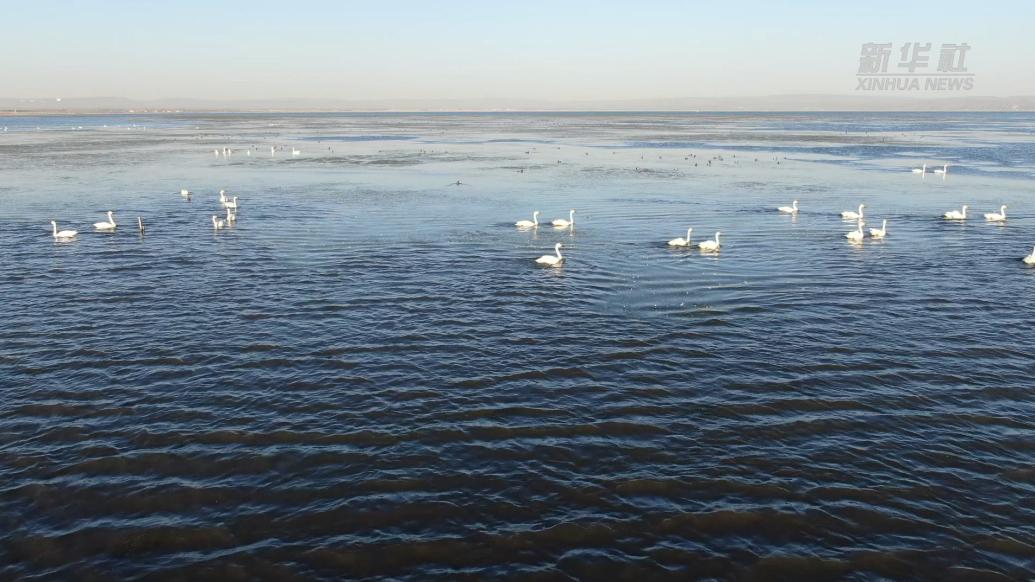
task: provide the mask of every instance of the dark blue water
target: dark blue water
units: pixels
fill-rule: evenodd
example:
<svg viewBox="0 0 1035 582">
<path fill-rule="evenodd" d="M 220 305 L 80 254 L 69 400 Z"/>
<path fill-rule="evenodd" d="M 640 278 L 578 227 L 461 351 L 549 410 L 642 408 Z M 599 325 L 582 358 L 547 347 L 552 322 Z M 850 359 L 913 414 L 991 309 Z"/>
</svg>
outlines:
<svg viewBox="0 0 1035 582">
<path fill-rule="evenodd" d="M 225 115 L 10 118 L 0 140 L 0 301 L 0 578 L 91 579 L 121 578 L 682 579 L 1027 579 L 1035 575 L 1035 271 L 1019 260 L 1035 246 L 1035 116 L 1028 114 L 719 114 Z M 868 228 L 888 219 L 888 238 L 849 244 L 839 212 L 865 202 Z M 214 231 L 220 187 L 240 197 L 237 226 Z M 665 247 L 691 225 L 695 243 L 724 232 L 719 254 Z M 575 207 L 575 228 L 516 230 L 515 219 L 565 217 Z M 560 268 L 535 267 L 558 241 L 567 259 Z M 72 242 L 54 242 L 48 221 L 81 232 Z M 974 214 L 960 225 L 938 218 L 964 203 Z M 923 163 L 951 166 L 947 177 L 909 173 Z M 92 232 L 108 209 L 120 224 L 115 233 Z M 980 216 L 1007 204 L 1006 224 L 987 224 Z M 794 199 L 803 207 L 796 219 L 774 211 Z"/>
</svg>

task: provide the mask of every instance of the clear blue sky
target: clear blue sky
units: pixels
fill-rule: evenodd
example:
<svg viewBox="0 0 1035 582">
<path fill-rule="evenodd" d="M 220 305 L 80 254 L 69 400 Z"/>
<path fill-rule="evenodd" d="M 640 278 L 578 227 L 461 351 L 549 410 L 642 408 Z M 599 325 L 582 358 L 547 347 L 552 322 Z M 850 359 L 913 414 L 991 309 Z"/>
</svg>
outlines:
<svg viewBox="0 0 1035 582">
<path fill-rule="evenodd" d="M 614 2 L 515 0 L 509 2 L 436 0 L 384 2 L 188 0 L 161 2 L 46 0 L 0 1 L 4 21 L 0 97 L 63 97 L 122 96 L 134 98 L 192 97 L 224 99 L 309 97 L 353 99 L 412 98 L 608 99 L 729 96 L 798 93 L 853 93 L 861 43 L 931 41 L 935 52 L 941 43 L 968 42 L 972 47 L 966 63 L 976 77 L 974 95 L 1035 95 L 1035 2 L 808 1 L 795 2 L 714 0 L 709 2 L 643 1 Z"/>
</svg>

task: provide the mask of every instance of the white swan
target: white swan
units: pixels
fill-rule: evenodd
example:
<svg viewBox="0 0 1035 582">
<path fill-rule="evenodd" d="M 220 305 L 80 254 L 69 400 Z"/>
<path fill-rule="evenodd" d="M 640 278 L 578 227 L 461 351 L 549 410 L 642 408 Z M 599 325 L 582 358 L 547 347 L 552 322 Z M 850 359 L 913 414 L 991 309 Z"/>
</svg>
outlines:
<svg viewBox="0 0 1035 582">
<path fill-rule="evenodd" d="M 793 214 L 797 214 L 798 210 L 798 200 L 794 200 L 792 203 L 792 206 L 782 206 L 777 208 L 778 211 L 782 213 Z"/>
<path fill-rule="evenodd" d="M 703 251 L 718 251 L 720 248 L 720 237 L 722 233 L 721 232 L 716 232 L 714 240 L 707 240 L 699 243 L 698 247 Z"/>
<path fill-rule="evenodd" d="M 237 219 L 236 213 L 235 215 L 230 208 L 226 208 L 227 216 L 226 221 L 227 225 L 231 225 L 235 223 Z"/>
<path fill-rule="evenodd" d="M 840 216 L 844 219 L 863 219 L 863 209 L 865 206 L 864 204 L 860 204 L 857 211 L 843 211 Z"/>
<path fill-rule="evenodd" d="M 138 216 L 138 229 L 141 234 L 143 234 L 145 230 L 143 225 L 142 218 Z"/>
<path fill-rule="evenodd" d="M 861 242 L 864 237 L 864 233 L 863 229 L 864 223 L 860 219 L 857 224 L 857 229 L 849 232 L 844 235 L 849 241 L 854 242 Z"/>
<path fill-rule="evenodd" d="M 569 220 L 561 219 L 554 219 L 551 224 L 556 227 L 568 227 L 574 225 L 574 219 L 573 217 L 575 210 L 571 209 L 569 213 Z"/>
<path fill-rule="evenodd" d="M 947 174 L 947 164 L 944 164 L 942 169 L 935 169 L 934 172 L 936 174 L 943 174 L 941 175 Z"/>
<path fill-rule="evenodd" d="M 232 200 L 229 200 L 225 202 L 225 207 L 228 209 L 232 209 L 236 210 L 238 207 L 238 202 L 237 204 L 238 197 L 234 196 Z"/>
<path fill-rule="evenodd" d="M 292 155 L 295 156 L 299 156 L 301 153 L 301 151 L 297 149 L 293 148 L 292 149 Z"/>
<path fill-rule="evenodd" d="M 181 189 L 180 193 L 182 198 L 189 198 L 192 196 L 192 192 L 186 189 Z"/>
<path fill-rule="evenodd" d="M 990 213 L 985 213 L 984 216 L 987 221 L 1005 221 L 1006 219 L 1005 208 L 1006 210 L 1006 205 L 1002 205 L 998 213 L 994 212 Z"/>
<path fill-rule="evenodd" d="M 872 228 L 869 230 L 871 238 L 878 239 L 882 239 L 886 237 L 887 232 L 886 228 L 887 224 L 887 220 L 884 218 L 881 229 Z"/>
<path fill-rule="evenodd" d="M 225 192 L 226 191 L 221 189 L 219 192 L 219 200 L 220 204 L 225 206 L 225 205 L 228 200 L 226 196 Z"/>
<path fill-rule="evenodd" d="M 117 226 L 114 220 L 112 211 L 108 211 L 107 214 L 108 218 L 108 222 L 96 222 L 93 226 L 98 230 L 107 231 L 114 230 Z"/>
<path fill-rule="evenodd" d="M 968 206 L 964 204 L 960 210 L 952 210 L 944 213 L 943 218 L 949 220 L 965 220 L 967 217 L 967 212 Z"/>
<path fill-rule="evenodd" d="M 913 173 L 924 174 L 926 174 L 926 170 L 927 166 L 926 164 L 927 163 L 923 164 L 921 168 L 914 168 L 910 171 Z"/>
<path fill-rule="evenodd" d="M 693 246 L 691 242 L 690 237 L 692 230 L 691 226 L 687 231 L 686 238 L 677 238 L 669 240 L 667 243 L 670 246 L 677 246 L 688 247 Z"/>
<path fill-rule="evenodd" d="M 515 223 L 515 226 L 521 228 L 528 228 L 537 227 L 539 224 L 537 217 L 541 213 L 537 210 L 533 212 L 533 221 L 524 220 L 520 220 Z"/>
<path fill-rule="evenodd" d="M 55 240 L 69 240 L 76 237 L 79 231 L 73 230 L 66 230 L 58 231 L 56 221 L 51 221 L 52 226 L 53 230 L 53 236 Z"/>
<path fill-rule="evenodd" d="M 1035 247 L 1033 247 L 1033 250 L 1031 254 L 1022 258 L 1023 262 L 1029 265 L 1035 265 Z"/>
<path fill-rule="evenodd" d="M 221 219 L 217 219 L 216 215 L 212 215 L 212 222 L 215 229 L 218 230 L 224 228 L 226 225 L 225 221 Z"/>
<path fill-rule="evenodd" d="M 544 255 L 536 259 L 536 263 L 545 265 L 554 266 L 561 264 L 564 260 L 564 257 L 562 256 L 560 251 L 562 244 L 558 242 L 555 246 L 555 255 Z"/>
</svg>

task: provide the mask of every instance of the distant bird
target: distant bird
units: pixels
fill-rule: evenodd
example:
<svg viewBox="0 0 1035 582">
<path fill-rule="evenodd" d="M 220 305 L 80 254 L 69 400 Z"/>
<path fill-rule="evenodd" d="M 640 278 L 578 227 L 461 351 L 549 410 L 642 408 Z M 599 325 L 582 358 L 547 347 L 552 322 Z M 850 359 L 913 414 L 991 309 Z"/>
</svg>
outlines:
<svg viewBox="0 0 1035 582">
<path fill-rule="evenodd" d="M 882 229 L 870 228 L 870 234 L 871 238 L 878 239 L 882 239 L 886 237 L 887 231 L 886 232 L 887 221 L 885 218 L 882 223 Z"/>
<path fill-rule="evenodd" d="M 522 228 L 528 228 L 537 227 L 539 224 L 537 217 L 541 213 L 537 210 L 533 212 L 533 221 L 524 220 L 520 220 L 515 223 L 515 226 Z"/>
<path fill-rule="evenodd" d="M 709 251 L 711 252 L 720 250 L 720 240 L 721 232 L 716 232 L 714 240 L 707 240 L 699 243 L 698 247 L 703 251 Z"/>
<path fill-rule="evenodd" d="M 225 192 L 226 191 L 221 189 L 219 192 L 219 201 L 221 205 L 225 206 L 228 200 L 226 196 Z"/>
<path fill-rule="evenodd" d="M 865 206 L 864 204 L 860 204 L 857 211 L 843 211 L 840 216 L 844 219 L 863 219 L 863 209 Z"/>
<path fill-rule="evenodd" d="M 58 231 L 56 221 L 51 221 L 53 232 L 53 236 L 55 240 L 61 241 L 66 240 L 70 240 L 76 237 L 79 231 L 73 230 L 66 230 Z"/>
<path fill-rule="evenodd" d="M 293 148 L 292 149 L 292 156 L 299 156 L 301 153 L 301 151 L 297 149 Z"/>
<path fill-rule="evenodd" d="M 227 216 L 226 221 L 229 226 L 236 222 L 237 218 L 236 214 L 231 211 L 230 207 L 226 208 Z"/>
<path fill-rule="evenodd" d="M 857 229 L 849 232 L 845 234 L 845 238 L 846 238 L 851 242 L 861 242 L 864 238 L 864 232 L 863 230 L 864 222 L 860 219 L 857 224 Z"/>
<path fill-rule="evenodd" d="M 792 203 L 792 206 L 784 206 L 778 207 L 778 211 L 782 213 L 793 214 L 797 214 L 799 209 L 798 206 L 798 200 L 794 200 Z"/>
<path fill-rule="evenodd" d="M 943 174 L 941 175 L 947 174 L 947 168 L 948 168 L 947 164 L 944 164 L 942 169 L 935 169 L 934 172 L 936 174 Z"/>
<path fill-rule="evenodd" d="M 188 199 L 190 199 L 192 195 L 192 192 L 186 189 L 181 189 L 180 193 L 181 197 Z"/>
<path fill-rule="evenodd" d="M 996 222 L 1006 221 L 1006 215 L 1005 213 L 1006 205 L 1002 205 L 998 213 L 994 212 L 990 213 L 985 213 L 984 217 L 987 221 Z"/>
<path fill-rule="evenodd" d="M 967 212 L 968 206 L 964 204 L 960 210 L 952 210 L 944 213 L 943 218 L 949 220 L 965 220 L 967 217 Z"/>
<path fill-rule="evenodd" d="M 1033 250 L 1031 254 L 1022 258 L 1023 262 L 1029 265 L 1035 265 L 1035 248 L 1033 248 Z"/>
<path fill-rule="evenodd" d="M 221 219 L 217 219 L 217 215 L 212 215 L 211 219 L 215 230 L 223 229 L 226 225 L 225 221 Z"/>
<path fill-rule="evenodd" d="M 98 230 L 105 231 L 109 231 L 113 230 L 118 226 L 114 220 L 112 210 L 107 212 L 108 221 L 106 222 L 103 221 L 94 223 L 94 228 Z"/>
<path fill-rule="evenodd" d="M 913 173 L 922 174 L 926 174 L 926 170 L 927 166 L 926 164 L 923 164 L 921 168 L 914 168 L 910 171 Z"/>
<path fill-rule="evenodd" d="M 238 201 L 237 203 L 238 197 L 234 196 L 232 200 L 229 200 L 225 202 L 225 206 L 227 209 L 231 209 L 235 210 L 238 209 Z"/>
<path fill-rule="evenodd" d="M 559 265 L 564 261 L 564 257 L 562 256 L 560 250 L 563 245 L 559 242 L 555 244 L 555 255 L 544 255 L 536 259 L 536 263 L 539 264 L 551 266 L 555 266 Z"/>
<path fill-rule="evenodd" d="M 561 218 L 555 219 L 551 223 L 553 226 L 562 228 L 565 227 L 574 226 L 574 220 L 573 216 L 576 209 L 571 209 L 569 213 L 569 219 L 566 220 Z"/>
<path fill-rule="evenodd" d="M 691 226 L 687 231 L 686 238 L 677 238 L 669 240 L 667 243 L 670 246 L 676 246 L 687 247 L 691 246 L 691 242 L 690 237 L 692 230 Z"/>
</svg>

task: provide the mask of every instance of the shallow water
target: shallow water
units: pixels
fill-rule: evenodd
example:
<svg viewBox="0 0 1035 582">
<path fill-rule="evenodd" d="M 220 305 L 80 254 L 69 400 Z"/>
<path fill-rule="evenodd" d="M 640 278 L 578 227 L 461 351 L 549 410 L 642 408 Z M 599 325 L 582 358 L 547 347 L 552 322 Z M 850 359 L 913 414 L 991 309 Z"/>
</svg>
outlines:
<svg viewBox="0 0 1035 582">
<path fill-rule="evenodd" d="M 12 118 L 0 120 L 0 293 L 5 323 L 0 334 L 0 523 L 0 578 L 340 577 L 465 578 L 802 577 L 867 579 L 1035 576 L 1035 325 L 1035 271 L 1019 261 L 1035 244 L 1035 116 L 1028 114 L 699 114 L 233 115 Z M 870 228 L 888 219 L 888 239 L 851 245 L 838 213 L 864 202 Z M 218 233 L 210 225 L 220 187 L 240 197 L 240 222 Z M 696 242 L 723 231 L 720 254 L 665 248 L 690 225 Z M 575 229 L 516 230 L 515 219 L 564 217 L 575 207 Z M 975 218 L 960 225 L 940 221 L 940 213 L 969 203 Z M 53 243 L 50 220 L 81 232 L 75 242 Z M 908 173 L 922 162 L 951 165 L 948 177 Z M 90 232 L 111 208 L 121 225 L 113 235 Z M 1006 203 L 1009 222 L 995 227 L 979 216 Z M 564 267 L 534 266 L 561 241 Z M 796 197 L 803 209 L 796 219 L 774 212 Z"/>
</svg>

